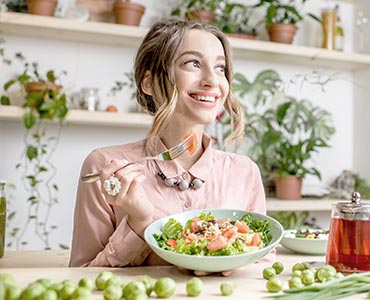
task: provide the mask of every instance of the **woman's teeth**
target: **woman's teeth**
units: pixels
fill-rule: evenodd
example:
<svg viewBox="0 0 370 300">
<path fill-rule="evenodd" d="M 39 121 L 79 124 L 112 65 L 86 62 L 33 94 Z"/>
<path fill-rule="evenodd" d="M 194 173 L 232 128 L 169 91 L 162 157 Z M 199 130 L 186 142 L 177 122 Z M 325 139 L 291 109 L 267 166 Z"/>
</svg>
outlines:
<svg viewBox="0 0 370 300">
<path fill-rule="evenodd" d="M 207 102 L 211 103 L 215 102 L 215 97 L 213 96 L 194 96 L 192 97 L 198 101 Z"/>
</svg>

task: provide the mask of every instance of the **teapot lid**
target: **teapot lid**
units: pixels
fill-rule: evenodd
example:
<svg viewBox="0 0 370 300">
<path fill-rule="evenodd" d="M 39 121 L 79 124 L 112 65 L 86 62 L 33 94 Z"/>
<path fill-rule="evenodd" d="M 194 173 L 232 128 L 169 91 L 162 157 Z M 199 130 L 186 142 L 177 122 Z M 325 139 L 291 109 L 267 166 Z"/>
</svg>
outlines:
<svg viewBox="0 0 370 300">
<path fill-rule="evenodd" d="M 369 220 L 370 218 L 370 202 L 361 202 L 361 194 L 358 192 L 353 192 L 352 194 L 351 201 L 349 202 L 338 202 L 336 206 L 339 210 L 340 214 L 340 217 L 345 218 L 356 219 Z"/>
</svg>

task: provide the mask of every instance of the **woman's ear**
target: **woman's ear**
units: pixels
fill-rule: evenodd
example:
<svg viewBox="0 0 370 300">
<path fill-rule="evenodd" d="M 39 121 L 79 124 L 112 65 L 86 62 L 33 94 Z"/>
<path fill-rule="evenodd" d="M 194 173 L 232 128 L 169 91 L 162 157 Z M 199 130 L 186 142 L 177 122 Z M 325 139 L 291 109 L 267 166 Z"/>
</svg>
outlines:
<svg viewBox="0 0 370 300">
<path fill-rule="evenodd" d="M 143 80 L 141 82 L 141 88 L 144 93 L 150 96 L 152 96 L 152 89 L 151 80 L 151 76 L 149 71 L 146 71 Z"/>
</svg>

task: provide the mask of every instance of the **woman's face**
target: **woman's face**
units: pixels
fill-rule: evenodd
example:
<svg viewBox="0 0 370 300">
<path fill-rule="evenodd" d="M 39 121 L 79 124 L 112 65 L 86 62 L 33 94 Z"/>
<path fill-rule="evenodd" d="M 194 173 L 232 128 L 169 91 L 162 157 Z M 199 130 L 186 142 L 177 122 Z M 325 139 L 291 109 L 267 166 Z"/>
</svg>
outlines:
<svg viewBox="0 0 370 300">
<path fill-rule="evenodd" d="M 181 120 L 186 126 L 205 125 L 213 122 L 222 108 L 229 91 L 230 86 L 225 74 L 225 55 L 223 47 L 221 43 L 215 36 L 210 33 L 196 29 L 187 32 L 182 43 L 179 48 L 175 61 L 175 80 L 178 93 L 178 100 L 174 117 L 175 120 Z"/>
</svg>

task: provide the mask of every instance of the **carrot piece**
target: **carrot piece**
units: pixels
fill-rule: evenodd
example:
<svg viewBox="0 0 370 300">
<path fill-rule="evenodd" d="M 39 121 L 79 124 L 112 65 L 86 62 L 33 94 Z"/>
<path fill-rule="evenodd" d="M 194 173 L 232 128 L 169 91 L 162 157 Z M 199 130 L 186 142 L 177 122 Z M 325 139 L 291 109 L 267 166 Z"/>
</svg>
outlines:
<svg viewBox="0 0 370 300">
<path fill-rule="evenodd" d="M 166 244 L 173 248 L 175 248 L 177 244 L 177 241 L 173 239 L 168 239 L 166 243 L 168 243 Z"/>
<path fill-rule="evenodd" d="M 219 235 L 214 239 L 209 242 L 207 246 L 207 249 L 216 251 L 219 250 L 224 249 L 227 245 L 227 238 L 221 235 Z"/>
<path fill-rule="evenodd" d="M 187 133 L 183 138 L 183 140 L 187 139 L 188 137 L 192 135 L 191 145 L 190 146 L 187 151 L 188 151 L 188 153 L 192 155 L 195 151 L 197 147 L 197 141 L 198 143 L 195 132 L 193 131 L 191 131 Z"/>
<path fill-rule="evenodd" d="M 241 221 L 237 220 L 234 225 L 238 228 L 238 232 L 241 233 L 247 233 L 251 232 L 251 230 L 246 223 Z"/>
</svg>

